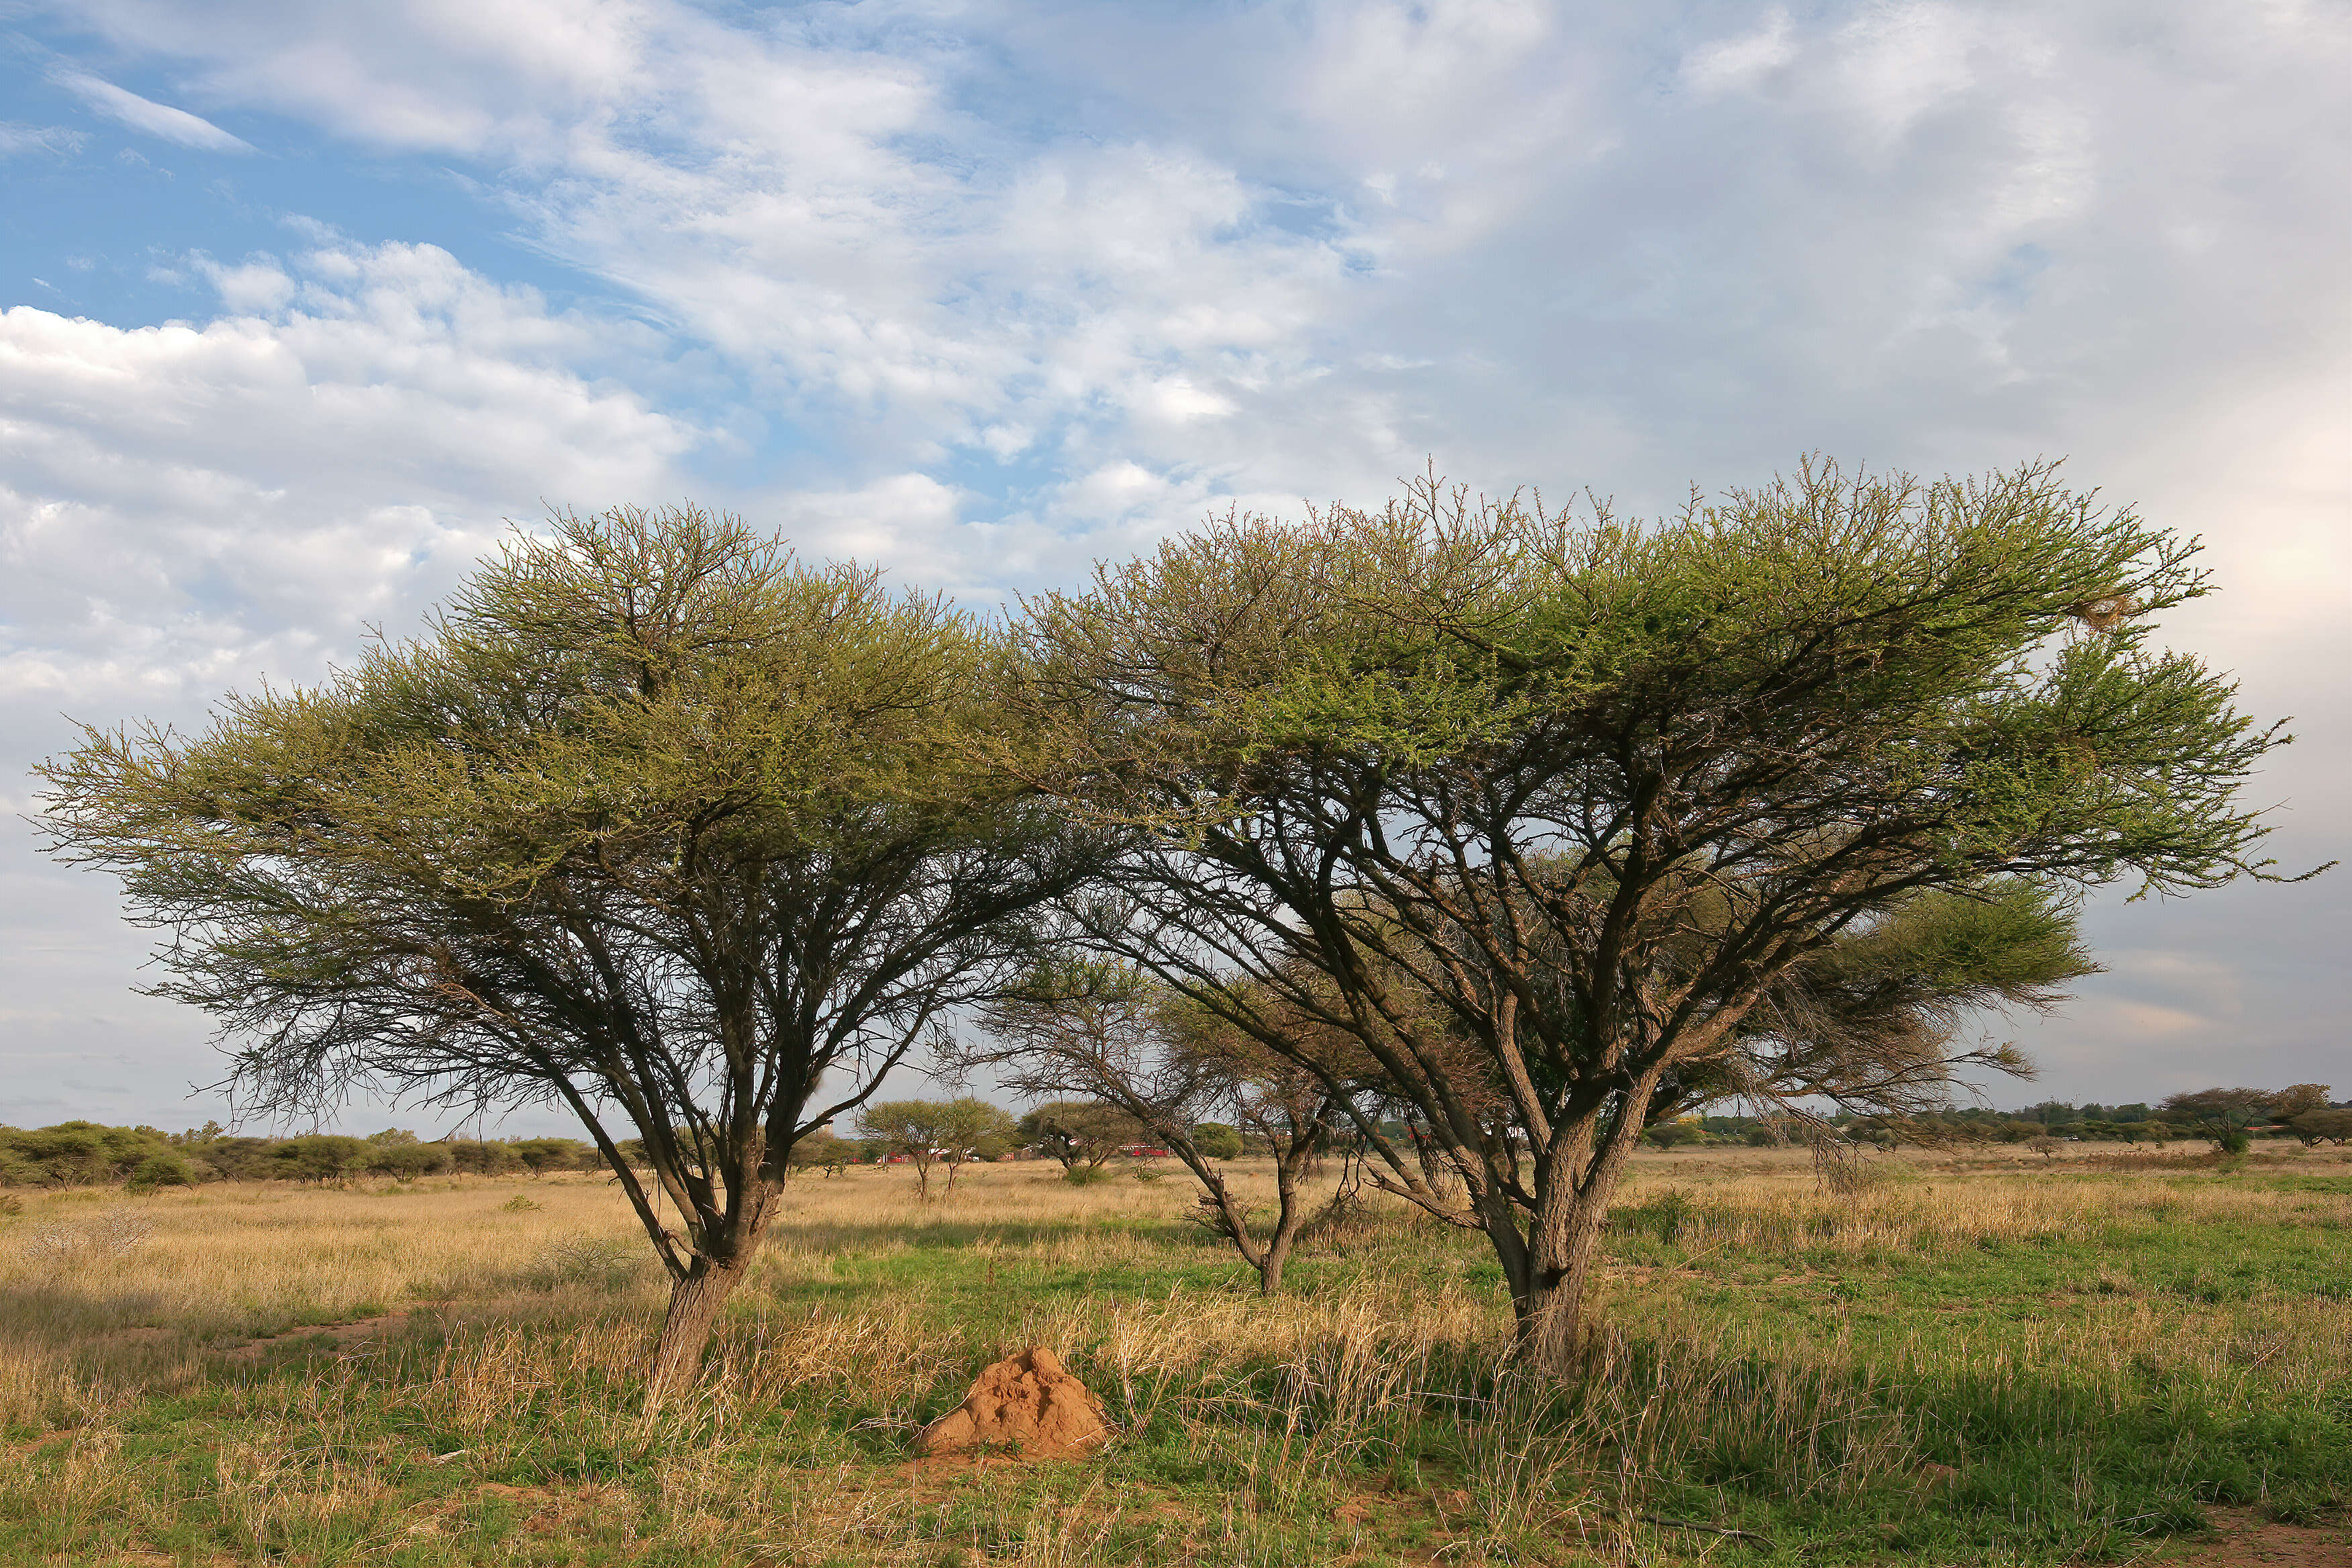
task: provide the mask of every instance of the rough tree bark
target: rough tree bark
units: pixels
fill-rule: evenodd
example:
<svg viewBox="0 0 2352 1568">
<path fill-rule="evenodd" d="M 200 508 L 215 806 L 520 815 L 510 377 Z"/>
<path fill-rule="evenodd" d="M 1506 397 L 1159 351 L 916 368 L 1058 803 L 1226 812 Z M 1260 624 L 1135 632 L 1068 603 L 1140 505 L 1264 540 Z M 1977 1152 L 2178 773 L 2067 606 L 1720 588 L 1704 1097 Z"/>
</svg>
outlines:
<svg viewBox="0 0 2352 1568">
<path fill-rule="evenodd" d="M 749 1272 L 750 1247 L 722 1260 L 697 1255 L 689 1264 L 685 1277 L 675 1281 L 670 1300 L 651 1360 L 646 1379 L 646 1407 L 650 1413 L 672 1395 L 689 1392 L 698 1380 L 705 1353 L 726 1302 Z"/>
</svg>

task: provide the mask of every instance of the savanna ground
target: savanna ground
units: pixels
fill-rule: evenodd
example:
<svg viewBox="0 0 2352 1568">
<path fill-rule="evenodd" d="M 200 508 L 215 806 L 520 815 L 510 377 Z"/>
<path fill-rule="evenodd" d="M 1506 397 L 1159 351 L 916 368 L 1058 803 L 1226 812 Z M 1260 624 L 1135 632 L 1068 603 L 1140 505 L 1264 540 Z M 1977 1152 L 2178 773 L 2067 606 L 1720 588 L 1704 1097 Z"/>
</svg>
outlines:
<svg viewBox="0 0 2352 1568">
<path fill-rule="evenodd" d="M 2329 1150 L 2223 1163 L 2208 1156 L 1889 1157 L 1864 1193 L 1823 1193 L 1802 1156 L 1775 1152 L 1645 1153 L 1612 1229 L 1601 1335 L 1588 1375 L 1562 1387 L 1507 1368 L 1507 1308 L 1482 1238 L 1446 1232 L 1376 1201 L 1294 1266 L 1289 1294 L 1261 1302 L 1229 1251 L 1181 1216 L 1192 1196 L 1182 1173 L 1074 1188 L 1035 1163 L 979 1168 L 951 1199 L 919 1206 L 903 1169 L 797 1177 L 697 1396 L 642 1419 L 638 1379 L 664 1291 L 614 1189 L 594 1177 L 369 1184 L 343 1191 L 242 1184 L 129 1199 L 117 1191 L 30 1194 L 0 1226 L 0 1558 L 8 1563 L 1052 1565 L 1109 1564 L 2291 1563 L 2351 1564 L 2352 1162 Z M 1103 1399 L 1123 1435 L 1082 1463 L 910 1462 L 914 1426 L 955 1405 L 981 1364 L 1033 1342 L 1053 1347 Z"/>
</svg>

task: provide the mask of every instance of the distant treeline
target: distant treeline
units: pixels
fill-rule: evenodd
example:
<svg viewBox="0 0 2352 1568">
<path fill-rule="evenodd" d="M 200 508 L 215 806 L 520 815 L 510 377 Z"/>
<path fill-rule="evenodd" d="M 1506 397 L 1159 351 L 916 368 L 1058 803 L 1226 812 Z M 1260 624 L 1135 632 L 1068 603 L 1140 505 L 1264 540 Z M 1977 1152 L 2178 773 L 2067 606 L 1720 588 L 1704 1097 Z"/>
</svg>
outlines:
<svg viewBox="0 0 2352 1568">
<path fill-rule="evenodd" d="M 191 1185 L 223 1180 L 340 1181 L 372 1175 L 408 1181 L 452 1172 L 488 1175 L 604 1169 L 591 1144 L 559 1136 L 489 1141 L 449 1138 L 426 1142 L 409 1131 L 388 1130 L 365 1137 L 322 1133 L 281 1137 L 229 1136 L 216 1124 L 173 1134 L 151 1127 L 113 1127 L 79 1120 L 33 1131 L 0 1127 L 0 1185 L 53 1187 L 122 1184 L 138 1189 Z"/>
<path fill-rule="evenodd" d="M 365 1177 L 408 1181 L 455 1173 L 492 1176 L 579 1172 L 600 1174 L 608 1168 L 592 1143 L 580 1140 L 550 1136 L 482 1141 L 451 1136 L 427 1142 L 410 1131 L 392 1128 L 363 1137 L 322 1132 L 278 1137 L 231 1135 L 215 1123 L 179 1132 L 75 1121 L 33 1131 L 0 1126 L 0 1187 L 60 1187 L 121 1184 L 139 1190 L 196 1185 L 223 1180 L 341 1183 Z M 840 1166 L 886 1157 L 883 1140 L 844 1140 L 824 1130 L 803 1138 L 790 1157 L 793 1167 Z M 617 1145 L 624 1157 L 641 1166 L 646 1163 L 642 1142 L 630 1138 Z"/>
<path fill-rule="evenodd" d="M 369 1176 L 406 1181 L 449 1173 L 489 1175 L 604 1171 L 604 1163 L 591 1143 L 563 1137 L 428 1141 L 394 1128 L 363 1137 L 322 1132 L 278 1138 L 231 1135 L 215 1123 L 177 1133 L 77 1121 L 33 1131 L 0 1126 L 0 1187 L 121 1184 L 142 1190 L 228 1180 L 337 1182 Z M 2198 1139 L 2233 1151 L 2261 1138 L 2291 1139 L 2306 1145 L 2352 1143 L 2352 1101 L 2330 1102 L 2328 1086 L 2306 1084 L 2278 1090 L 2216 1089 L 2172 1096 L 2156 1105 L 2045 1102 L 2019 1110 L 1961 1109 L 1903 1119 L 1840 1115 L 1829 1119 L 1850 1141 L 1871 1143 L 1973 1142 L 2021 1144 L 2047 1140 L 2136 1143 Z M 1703 1114 L 1658 1124 L 1644 1135 L 1658 1147 L 1767 1146 L 1789 1141 L 1788 1129 L 1763 1117 Z M 791 1156 L 794 1167 L 838 1166 L 888 1157 L 887 1139 L 842 1139 L 823 1131 L 803 1139 Z M 985 1151 L 983 1159 L 1059 1153 L 1034 1142 L 1037 1131 L 1025 1120 L 1015 1137 L 1030 1141 Z M 1233 1143 L 1212 1152 L 1223 1157 L 1265 1152 L 1263 1139 L 1207 1127 Z M 618 1145 L 625 1158 L 640 1161 L 643 1147 L 634 1139 Z M 1412 1135 L 1404 1122 L 1383 1122 L 1383 1131 L 1393 1138 Z M 1107 1152 L 1135 1141 L 1123 1132 L 1107 1141 Z"/>
<path fill-rule="evenodd" d="M 2133 1143 L 2196 1140 L 2234 1149 L 2260 1138 L 2291 1139 L 2306 1145 L 2352 1143 L 2352 1101 L 2330 1102 L 2328 1085 L 2303 1084 L 2283 1089 L 2215 1089 L 2174 1095 L 2157 1104 L 2046 1101 L 2020 1110 L 1961 1109 L 1897 1119 L 1839 1114 L 1830 1119 L 1851 1141 L 1869 1142 L 1969 1141 L 2027 1144 L 2043 1139 Z M 1767 1119 L 1735 1116 L 1697 1116 L 1653 1127 L 1645 1136 L 1659 1146 L 1745 1143 L 1760 1146 L 1780 1141 L 1780 1135 Z"/>
</svg>

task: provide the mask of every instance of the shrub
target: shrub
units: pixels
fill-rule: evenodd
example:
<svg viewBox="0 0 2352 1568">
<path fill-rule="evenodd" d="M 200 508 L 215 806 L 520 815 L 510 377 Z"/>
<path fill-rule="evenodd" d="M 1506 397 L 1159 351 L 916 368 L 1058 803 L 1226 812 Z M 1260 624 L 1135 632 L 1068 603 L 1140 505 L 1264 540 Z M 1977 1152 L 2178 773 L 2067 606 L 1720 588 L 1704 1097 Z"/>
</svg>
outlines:
<svg viewBox="0 0 2352 1568">
<path fill-rule="evenodd" d="M 0 1129 L 0 1179 L 14 1184 L 60 1186 L 104 1184 L 126 1179 L 149 1156 L 172 1151 L 166 1136 L 156 1129 L 111 1127 L 85 1121 L 73 1121 L 37 1130 Z"/>
<path fill-rule="evenodd" d="M 821 1129 L 796 1140 L 787 1156 L 788 1170 L 824 1169 L 828 1175 L 836 1174 L 859 1157 L 857 1148 L 827 1130 Z"/>
<path fill-rule="evenodd" d="M 275 1141 L 251 1137 L 227 1137 L 188 1147 L 194 1153 L 227 1179 L 256 1180 L 285 1175 L 285 1172 L 276 1166 L 273 1156 L 278 1145 Z"/>
<path fill-rule="evenodd" d="M 583 1156 L 593 1154 L 591 1147 L 581 1141 L 561 1137 L 544 1137 L 517 1141 L 508 1145 L 515 1158 L 535 1177 L 551 1171 L 572 1171 L 581 1169 Z"/>
<path fill-rule="evenodd" d="M 150 1191 L 160 1188 L 194 1185 L 197 1178 L 195 1168 L 185 1159 L 174 1153 L 158 1152 L 144 1159 L 130 1173 L 125 1184 L 131 1191 Z"/>
<path fill-rule="evenodd" d="M 2304 1111 L 2288 1120 L 2287 1127 L 2307 1148 L 2324 1140 L 2340 1147 L 2352 1141 L 2352 1109 L 2320 1109 Z"/>
<path fill-rule="evenodd" d="M 93 1215 L 78 1224 L 52 1224 L 36 1231 L 26 1238 L 22 1248 L 28 1262 L 49 1273 L 59 1273 L 89 1262 L 122 1258 L 142 1244 L 152 1231 L 152 1220 L 132 1208 L 113 1208 Z"/>
<path fill-rule="evenodd" d="M 1238 1131 L 1228 1125 L 1206 1121 L 1192 1129 L 1193 1145 L 1202 1154 L 1209 1158 L 1229 1161 L 1238 1157 L 1243 1152 L 1243 1140 Z"/>
<path fill-rule="evenodd" d="M 398 1181 L 411 1181 L 448 1170 L 451 1155 L 444 1144 L 412 1142 L 402 1143 L 378 1143 L 373 1138 L 373 1152 L 368 1156 L 365 1168 L 372 1173 L 389 1176 Z"/>
<path fill-rule="evenodd" d="M 336 1134 L 310 1134 L 287 1140 L 271 1151 L 269 1158 L 275 1173 L 289 1179 L 326 1182 L 341 1180 L 366 1168 L 368 1161 L 377 1152 L 376 1147 L 359 1138 Z"/>
<path fill-rule="evenodd" d="M 446 1143 L 455 1168 L 461 1173 L 486 1175 L 504 1174 L 514 1170 L 520 1162 L 512 1148 L 501 1142 L 452 1139 Z"/>
<path fill-rule="evenodd" d="M 551 1290 L 569 1286 L 583 1286 L 608 1291 L 623 1289 L 640 1277 L 650 1260 L 644 1246 L 619 1240 L 583 1236 L 559 1237 L 541 1249 L 532 1273 L 541 1288 Z"/>
</svg>

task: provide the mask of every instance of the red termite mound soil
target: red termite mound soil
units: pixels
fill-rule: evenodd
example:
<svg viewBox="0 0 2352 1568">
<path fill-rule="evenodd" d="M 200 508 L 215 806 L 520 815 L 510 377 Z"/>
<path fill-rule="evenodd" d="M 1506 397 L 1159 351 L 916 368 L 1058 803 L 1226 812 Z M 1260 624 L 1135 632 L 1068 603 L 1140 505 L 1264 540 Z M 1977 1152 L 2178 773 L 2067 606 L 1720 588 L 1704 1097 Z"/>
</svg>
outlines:
<svg viewBox="0 0 2352 1568">
<path fill-rule="evenodd" d="M 986 1450 L 1009 1451 L 1025 1458 L 1073 1457 L 1101 1447 L 1113 1433 L 1099 1401 L 1045 1348 L 1034 1346 L 984 1369 L 961 1405 L 923 1428 L 914 1440 L 917 1455 L 931 1457 Z"/>
</svg>

